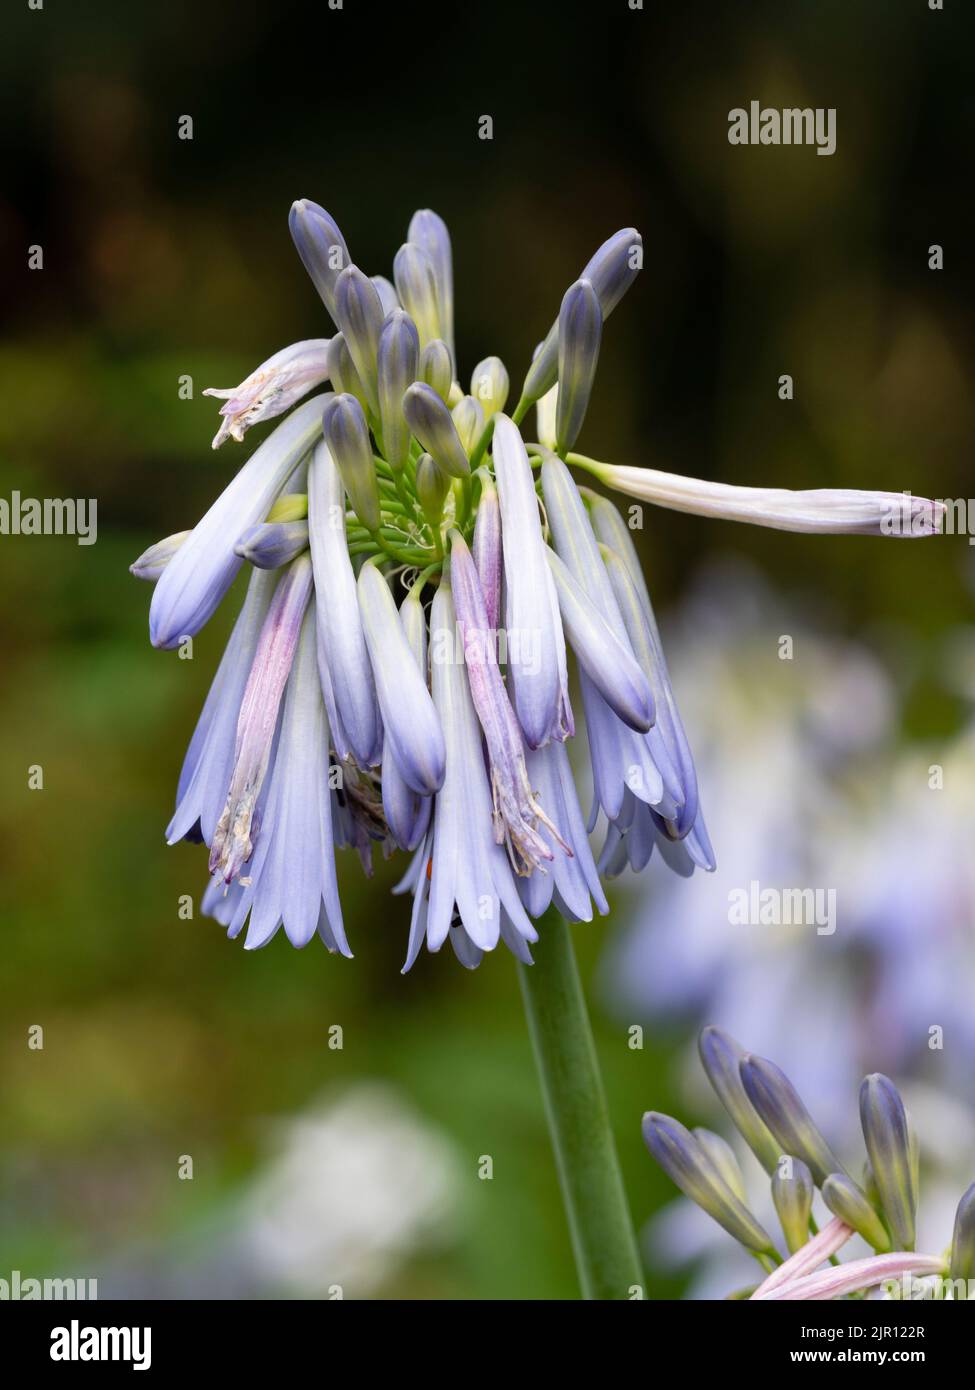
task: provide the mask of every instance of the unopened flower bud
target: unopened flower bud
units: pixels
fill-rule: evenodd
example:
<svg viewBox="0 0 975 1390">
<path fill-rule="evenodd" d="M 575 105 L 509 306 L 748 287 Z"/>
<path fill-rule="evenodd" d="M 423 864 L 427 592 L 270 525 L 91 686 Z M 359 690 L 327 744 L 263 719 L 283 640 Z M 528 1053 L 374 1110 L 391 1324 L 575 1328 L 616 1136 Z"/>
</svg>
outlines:
<svg viewBox="0 0 975 1390">
<path fill-rule="evenodd" d="M 915 1216 L 917 1197 L 912 1171 L 910 1127 L 904 1105 L 894 1084 L 884 1075 L 878 1073 L 865 1077 L 860 1089 L 859 1104 L 862 1131 L 880 1199 L 896 1248 L 911 1251 L 915 1241 Z"/>
<path fill-rule="evenodd" d="M 380 499 L 368 427 L 361 405 L 352 395 L 342 394 L 329 402 L 323 414 L 323 430 L 325 441 L 338 469 L 353 510 L 367 529 L 373 531 L 378 529 L 381 519 Z"/>
<path fill-rule="evenodd" d="M 695 1127 L 691 1132 L 701 1145 L 724 1181 L 738 1199 L 743 1203 L 747 1201 L 743 1174 L 733 1149 L 721 1136 L 703 1127 Z"/>
<path fill-rule="evenodd" d="M 454 319 L 452 252 L 449 232 L 443 219 L 432 210 L 423 209 L 416 212 L 410 222 L 408 230 L 408 241 L 420 247 L 426 254 L 432 264 L 436 286 L 441 332 L 453 360 L 454 350 L 453 317 Z"/>
<path fill-rule="evenodd" d="M 774 1063 L 753 1054 L 744 1054 L 739 1069 L 745 1091 L 759 1115 L 780 1145 L 780 1152 L 800 1158 L 808 1165 L 817 1183 L 821 1185 L 830 1174 L 843 1172 L 843 1168 L 816 1126 L 791 1082 Z"/>
<path fill-rule="evenodd" d="M 415 244 L 408 242 L 399 248 L 394 261 L 394 281 L 400 301 L 415 323 L 418 331 L 421 347 L 434 339 L 442 337 L 435 270 L 428 254 Z"/>
<path fill-rule="evenodd" d="M 335 308 L 335 284 L 342 271 L 352 263 L 344 238 L 336 223 L 324 209 L 309 200 L 298 200 L 293 204 L 289 217 L 289 225 L 294 243 L 301 259 L 333 320 L 337 323 Z"/>
<path fill-rule="evenodd" d="M 782 1148 L 761 1118 L 746 1093 L 739 1070 L 741 1060 L 745 1055 L 744 1049 L 731 1036 L 715 1026 L 707 1026 L 701 1032 L 699 1040 L 699 1053 L 703 1067 L 714 1090 L 741 1135 L 768 1173 L 775 1174 Z"/>
<path fill-rule="evenodd" d="M 651 1154 L 681 1191 L 705 1211 L 737 1240 L 749 1249 L 759 1253 L 774 1253 L 774 1246 L 768 1235 L 723 1179 L 700 1141 L 677 1121 L 663 1114 L 649 1112 L 643 1116 L 643 1137 Z"/>
<path fill-rule="evenodd" d="M 432 339 L 423 349 L 420 356 L 417 378 L 430 385 L 445 403 L 449 397 L 452 381 L 452 361 L 450 351 L 446 343 L 441 339 Z"/>
<path fill-rule="evenodd" d="M 449 485 L 448 478 L 440 469 L 429 454 L 424 453 L 417 462 L 416 473 L 416 493 L 422 509 L 433 527 L 437 527 L 442 517 L 444 503 Z"/>
<path fill-rule="evenodd" d="M 258 569 L 276 569 L 288 563 L 309 547 L 307 519 L 282 522 L 268 522 L 255 525 L 242 535 L 235 549 L 235 553 Z"/>
<path fill-rule="evenodd" d="M 351 394 L 359 401 L 365 411 L 369 406 L 369 398 L 363 383 L 354 364 L 348 344 L 343 334 L 337 333 L 330 341 L 328 351 L 328 364 L 330 380 L 335 394 Z"/>
<path fill-rule="evenodd" d="M 504 410 L 510 387 L 509 375 L 501 359 L 495 355 L 482 360 L 473 370 L 471 380 L 471 395 L 481 404 L 486 422 L 495 414 Z"/>
<path fill-rule="evenodd" d="M 474 397 L 464 396 L 452 409 L 452 418 L 465 451 L 469 457 L 482 434 L 485 423 L 483 410 L 480 404 Z"/>
<path fill-rule="evenodd" d="M 157 580 L 172 558 L 192 533 L 188 530 L 173 534 L 155 543 L 142 553 L 129 569 L 134 576 L 150 582 Z"/>
<path fill-rule="evenodd" d="M 783 1154 L 777 1164 L 771 1180 L 772 1198 L 790 1253 L 794 1253 L 808 1241 L 810 1233 L 810 1221 L 815 1188 L 809 1168 L 802 1160 Z"/>
<path fill-rule="evenodd" d="M 975 1183 L 973 1183 L 963 1195 L 957 1209 L 954 1224 L 950 1259 L 949 1276 L 952 1280 L 959 1279 L 970 1281 L 975 1278 Z"/>
<path fill-rule="evenodd" d="M 425 383 L 417 382 L 409 387 L 403 396 L 403 411 L 412 432 L 445 474 L 461 479 L 470 475 L 469 461 L 447 406 L 432 388 Z"/>
<path fill-rule="evenodd" d="M 336 313 L 339 325 L 372 409 L 378 413 L 377 374 L 377 356 L 380 334 L 385 317 L 379 293 L 369 278 L 355 265 L 346 268 L 337 279 L 335 286 Z"/>
<path fill-rule="evenodd" d="M 580 280 L 570 287 L 563 298 L 559 319 L 559 376 L 556 431 L 557 451 L 564 456 L 574 445 L 582 426 L 590 396 L 598 360 L 602 327 L 602 315 L 596 291 L 589 280 Z"/>
<path fill-rule="evenodd" d="M 823 1199 L 830 1211 L 858 1234 L 879 1253 L 885 1253 L 891 1249 L 890 1239 L 881 1220 L 855 1182 L 846 1173 L 832 1173 L 823 1181 L 821 1188 Z"/>
</svg>

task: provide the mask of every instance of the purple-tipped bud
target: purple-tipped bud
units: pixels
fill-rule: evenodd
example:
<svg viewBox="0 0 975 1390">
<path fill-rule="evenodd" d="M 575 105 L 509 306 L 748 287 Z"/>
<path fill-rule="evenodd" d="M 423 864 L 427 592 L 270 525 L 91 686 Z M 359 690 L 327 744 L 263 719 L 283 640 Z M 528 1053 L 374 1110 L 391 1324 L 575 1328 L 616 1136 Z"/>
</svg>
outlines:
<svg viewBox="0 0 975 1390">
<path fill-rule="evenodd" d="M 821 1189 L 823 1200 L 832 1213 L 858 1233 L 878 1253 L 885 1253 L 891 1250 L 890 1238 L 881 1220 L 857 1184 L 846 1173 L 832 1173 L 822 1182 Z"/>
<path fill-rule="evenodd" d="M 780 1152 L 804 1159 L 819 1186 L 831 1174 L 844 1172 L 843 1168 L 816 1126 L 791 1082 L 773 1062 L 746 1052 L 740 1063 L 740 1073 L 745 1091 L 759 1115 L 780 1145 Z"/>
<path fill-rule="evenodd" d="M 427 383 L 416 382 L 409 387 L 403 396 L 403 410 L 411 431 L 445 474 L 457 478 L 468 477 L 470 472 L 469 462 L 447 405 Z"/>
<path fill-rule="evenodd" d="M 235 553 L 258 569 L 276 569 L 288 563 L 309 547 L 309 532 L 307 519 L 288 522 L 272 522 L 259 524 L 246 531 L 235 548 Z"/>
<path fill-rule="evenodd" d="M 914 1250 L 917 1195 L 912 1169 L 910 1125 L 902 1100 L 894 1084 L 884 1075 L 877 1073 L 865 1077 L 860 1087 L 859 1104 L 862 1131 L 879 1197 L 896 1248 L 908 1251 Z"/>
<path fill-rule="evenodd" d="M 358 267 L 353 265 L 346 268 L 337 279 L 335 286 L 336 311 L 338 324 L 347 343 L 351 357 L 373 410 L 378 411 L 379 406 L 377 388 L 377 357 L 380 335 L 385 316 L 380 295 L 371 281 Z"/>
<path fill-rule="evenodd" d="M 409 457 L 410 431 L 403 410 L 403 396 L 416 379 L 419 355 L 419 338 L 416 327 L 409 315 L 403 309 L 394 309 L 384 322 L 380 335 L 377 358 L 379 406 L 385 458 L 397 472 L 404 467 Z"/>
<path fill-rule="evenodd" d="M 352 263 L 344 238 L 336 223 L 324 209 L 309 200 L 298 200 L 292 206 L 289 217 L 289 226 L 294 243 L 304 265 L 333 320 L 337 323 L 335 293 L 336 281 L 343 270 Z"/>
<path fill-rule="evenodd" d="M 788 1156 L 782 1156 L 776 1165 L 771 1181 L 772 1198 L 790 1253 L 794 1253 L 808 1242 L 810 1235 L 810 1223 L 815 1186 L 809 1168 L 802 1160 Z"/>
<path fill-rule="evenodd" d="M 444 503 L 449 486 L 449 481 L 447 477 L 436 464 L 430 455 L 424 453 L 417 462 L 415 484 L 417 496 L 424 513 L 432 526 L 437 527 L 441 521 Z"/>
<path fill-rule="evenodd" d="M 732 1236 L 747 1248 L 758 1253 L 775 1253 L 772 1241 L 748 1209 L 727 1185 L 699 1140 L 679 1122 L 664 1114 L 649 1112 L 644 1115 L 642 1125 L 643 1138 L 651 1154 L 681 1191 L 705 1211 Z"/>
<path fill-rule="evenodd" d="M 433 264 L 429 256 L 423 249 L 411 242 L 407 242 L 399 249 L 394 260 L 394 280 L 399 299 L 416 324 L 422 347 L 434 339 L 443 337 L 438 299 L 436 275 Z"/>
<path fill-rule="evenodd" d="M 353 510 L 367 529 L 375 532 L 381 523 L 380 500 L 368 426 L 360 403 L 351 394 L 343 394 L 330 401 L 324 411 L 322 424 L 325 441 L 339 471 Z"/>
<path fill-rule="evenodd" d="M 436 285 L 441 333 L 446 342 L 452 359 L 454 355 L 454 304 L 452 254 L 449 232 L 443 219 L 429 208 L 416 211 L 408 227 L 408 242 L 419 246 L 427 255 L 432 265 Z"/>
<path fill-rule="evenodd" d="M 472 373 L 471 382 L 471 395 L 479 402 L 483 409 L 485 421 L 504 409 L 508 397 L 510 386 L 509 374 L 500 358 L 496 356 L 490 356 L 477 364 Z"/>
<path fill-rule="evenodd" d="M 949 1271 L 950 1280 L 961 1279 L 968 1281 L 975 1279 L 975 1182 L 963 1194 L 957 1209 L 953 1230 Z"/>
<path fill-rule="evenodd" d="M 348 344 L 343 334 L 338 333 L 330 341 L 328 351 L 328 364 L 330 380 L 335 394 L 351 394 L 359 401 L 364 410 L 368 408 L 369 400 L 365 387 L 354 364 Z"/>
<path fill-rule="evenodd" d="M 384 318 L 401 306 L 394 285 L 384 276 L 378 275 L 370 278 L 378 293 L 383 307 Z"/>
<path fill-rule="evenodd" d="M 602 313 L 596 292 L 590 281 L 582 279 L 571 286 L 563 298 L 559 318 L 559 384 L 557 400 L 556 431 L 557 452 L 564 456 L 574 445 L 584 421 L 598 361 L 602 328 Z"/>
<path fill-rule="evenodd" d="M 745 1054 L 744 1049 L 728 1034 L 714 1025 L 703 1028 L 699 1038 L 699 1056 L 711 1085 L 735 1126 L 768 1174 L 775 1174 L 782 1149 L 755 1109 L 745 1091 L 739 1071 L 740 1063 Z"/>
<path fill-rule="evenodd" d="M 143 580 L 153 582 L 158 579 L 172 558 L 190 536 L 192 531 L 186 530 L 167 537 L 157 542 L 144 551 L 129 568 L 134 576 Z"/>
<path fill-rule="evenodd" d="M 463 396 L 452 409 L 452 417 L 460 439 L 466 453 L 470 456 L 483 431 L 485 422 L 483 409 L 478 401 L 470 396 Z"/>
<path fill-rule="evenodd" d="M 641 268 L 643 252 L 641 236 L 634 228 L 620 230 L 602 244 L 583 270 L 580 279 L 590 281 L 598 298 L 603 321 L 607 319 Z M 534 403 L 554 386 L 559 376 L 559 328 L 557 320 L 536 353 L 522 389 L 522 398 L 527 403 Z"/>
<path fill-rule="evenodd" d="M 429 384 L 446 403 L 451 391 L 452 379 L 452 361 L 450 351 L 446 343 L 441 339 L 434 339 L 427 343 L 421 352 L 417 376 L 419 380 Z"/>
<path fill-rule="evenodd" d="M 502 568 L 501 512 L 498 492 L 487 469 L 479 470 L 481 492 L 477 508 L 472 551 L 484 599 L 488 630 L 498 630 L 500 612 Z"/>
</svg>

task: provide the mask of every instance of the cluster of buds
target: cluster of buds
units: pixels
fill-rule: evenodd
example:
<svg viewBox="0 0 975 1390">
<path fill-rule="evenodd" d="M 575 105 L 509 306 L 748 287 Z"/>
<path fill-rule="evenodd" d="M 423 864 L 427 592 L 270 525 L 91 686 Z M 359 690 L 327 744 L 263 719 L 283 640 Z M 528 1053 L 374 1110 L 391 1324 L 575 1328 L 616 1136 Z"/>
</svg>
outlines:
<svg viewBox="0 0 975 1390">
<path fill-rule="evenodd" d="M 731 1296 L 759 1300 L 823 1300 L 865 1294 L 900 1298 L 920 1285 L 929 1295 L 966 1300 L 975 1296 L 975 1183 L 965 1192 L 957 1208 L 951 1245 L 945 1254 L 925 1255 L 914 1250 L 919 1181 L 918 1142 L 896 1086 L 883 1074 L 867 1075 L 860 1087 L 859 1112 L 866 1153 L 859 1181 L 841 1164 L 786 1075 L 772 1062 L 747 1052 L 726 1033 L 712 1025 L 701 1032 L 698 1051 L 709 1081 L 740 1135 L 766 1173 L 786 1252 L 785 1256 L 748 1207 L 744 1175 L 731 1146 L 717 1134 L 701 1127 L 691 1131 L 667 1115 L 649 1111 L 643 1118 L 643 1137 L 651 1154 L 679 1188 L 757 1259 L 767 1274 L 760 1284 Z M 835 1256 L 856 1235 L 875 1252 L 869 1257 L 839 1263 Z M 817 1191 L 831 1218 L 819 1230 L 812 1210 Z"/>
<path fill-rule="evenodd" d="M 318 934 L 330 949 L 349 954 L 336 881 L 334 847 L 355 846 L 368 871 L 373 845 L 414 855 L 400 888 L 414 897 L 407 961 L 450 940 L 461 962 L 472 967 L 501 940 L 527 962 L 536 919 L 554 903 L 570 921 L 608 910 L 600 878 L 644 867 L 655 849 L 681 875 L 714 868 L 693 763 L 662 653 L 659 631 L 628 527 L 612 502 L 575 483 L 575 466 L 615 488 L 669 507 L 795 530 L 880 531 L 891 494 L 732 488 L 647 470 L 612 467 L 572 452 L 588 409 L 604 324 L 643 266 L 641 235 L 628 227 L 604 242 L 568 289 L 508 416 L 509 374 L 497 356 L 478 362 L 464 391 L 457 365 L 451 244 L 445 223 L 430 210 L 417 211 L 393 263 L 393 281 L 361 271 L 332 216 L 314 202 L 298 201 L 289 215 L 292 238 L 336 331 L 278 351 L 236 388 L 210 392 L 224 400 L 215 447 L 290 409 L 193 529 L 158 542 L 131 568 L 157 585 L 149 612 L 152 644 L 171 649 L 202 629 L 246 564 L 247 594 L 186 756 L 167 838 L 205 841 L 212 880 L 203 905 L 235 937 L 248 922 L 247 947 L 263 946 L 280 926 L 297 947 Z M 581 809 L 565 745 L 578 729 L 569 694 L 569 652 L 575 656 L 595 790 L 588 820 Z M 536 406 L 537 440 L 523 438 L 522 423 Z M 606 837 L 597 861 L 588 838 L 599 822 Z"/>
</svg>

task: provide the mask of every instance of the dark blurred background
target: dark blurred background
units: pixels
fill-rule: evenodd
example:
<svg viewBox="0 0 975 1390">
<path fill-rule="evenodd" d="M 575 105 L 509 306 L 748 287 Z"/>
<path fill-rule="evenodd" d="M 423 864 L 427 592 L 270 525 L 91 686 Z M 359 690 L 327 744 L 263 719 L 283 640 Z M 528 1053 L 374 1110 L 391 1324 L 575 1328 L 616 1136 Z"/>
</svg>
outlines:
<svg viewBox="0 0 975 1390">
<path fill-rule="evenodd" d="M 387 273 L 415 207 L 433 206 L 452 228 L 462 377 L 488 352 L 503 356 L 516 387 L 562 296 L 595 247 L 619 226 L 636 225 L 647 247 L 645 272 L 609 325 L 581 449 L 597 457 L 741 483 L 882 488 L 967 498 L 972 430 L 970 279 L 973 23 L 958 0 L 933 13 L 922 0 L 754 4 L 414 5 L 152 0 L 130 3 L 9 0 L 0 45 L 2 302 L 8 324 L 0 350 L 0 496 L 98 497 L 98 545 L 81 547 L 71 537 L 0 537 L 2 660 L 0 848 L 0 1272 L 99 1274 L 108 1287 L 206 1294 L 312 1293 L 345 1280 L 348 1292 L 399 1297 L 573 1297 L 577 1288 L 511 959 L 499 953 L 472 976 L 444 952 L 400 978 L 407 919 L 386 867 L 365 887 L 354 862 L 341 866 L 354 963 L 278 940 L 251 956 L 207 919 L 179 920 L 177 899 L 204 886 L 201 850 L 162 842 L 180 762 L 233 616 L 228 604 L 198 639 L 192 662 L 150 649 L 146 629 L 149 592 L 126 568 L 151 541 L 194 523 L 264 431 L 212 454 L 217 412 L 202 387 L 233 385 L 280 346 L 331 331 L 287 233 L 287 209 L 297 196 L 325 204 L 368 273 Z M 664 619 L 715 555 L 741 557 L 778 593 L 809 598 L 832 633 L 865 642 L 898 689 L 900 740 L 952 737 L 966 722 L 968 703 L 939 672 L 944 638 L 969 618 L 972 552 L 962 537 L 918 544 L 789 535 L 655 512 L 641 537 L 652 587 Z M 649 1018 L 644 1049 L 627 1047 L 626 1019 L 596 984 L 599 960 L 621 914 L 576 933 L 633 1211 L 641 1226 L 671 1194 L 640 1145 L 639 1113 L 682 1105 L 674 1059 L 689 1030 Z M 838 150 L 730 147 L 727 112 L 755 98 L 768 106 L 836 107 Z M 294 1219 L 278 1211 L 293 1172 L 304 1173 L 310 1194 Z M 653 1296 L 678 1294 L 682 1275 L 650 1275 Z M 366 1155 L 342 1162 L 343 1125 Z M 323 1248 L 294 1249 L 317 1220 Z M 778 400 L 780 374 L 795 377 L 795 401 Z M 477 1181 L 477 1159 L 494 1156 L 494 1181 Z M 944 245 L 945 270 L 928 270 L 930 244 Z M 480 115 L 494 117 L 494 141 L 476 138 Z M 31 244 L 43 245 L 44 270 L 26 269 Z M 25 1045 L 31 1024 L 44 1025 L 43 1051 Z M 178 1158 L 194 1157 L 193 1182 L 177 1180 Z M 43 766 L 44 790 L 27 790 L 31 764 Z M 343 1025 L 344 1050 L 328 1048 L 330 1025 Z M 180 116 L 193 116 L 193 140 L 176 138 Z M 178 398 L 180 375 L 193 377 L 194 399 Z"/>
</svg>

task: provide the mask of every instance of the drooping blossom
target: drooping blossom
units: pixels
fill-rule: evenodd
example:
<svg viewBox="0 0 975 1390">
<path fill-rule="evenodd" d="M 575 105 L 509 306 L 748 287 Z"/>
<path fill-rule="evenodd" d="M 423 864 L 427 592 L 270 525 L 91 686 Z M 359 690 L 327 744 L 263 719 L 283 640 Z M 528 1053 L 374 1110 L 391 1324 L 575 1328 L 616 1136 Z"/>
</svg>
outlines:
<svg viewBox="0 0 975 1390">
<path fill-rule="evenodd" d="M 584 265 L 529 368 L 514 409 L 506 415 L 510 374 L 496 355 L 477 362 L 466 391 L 457 365 L 451 244 L 444 221 L 430 209 L 417 212 L 393 261 L 393 283 L 359 268 L 334 218 L 320 205 L 301 199 L 290 211 L 291 236 L 336 331 L 279 351 L 225 397 L 216 446 L 294 405 L 193 529 L 151 547 L 132 569 L 156 584 L 149 618 L 152 644 L 173 649 L 202 630 L 245 564 L 251 572 L 244 604 L 190 745 L 167 838 L 204 840 L 213 877 L 203 907 L 252 947 L 263 945 L 280 928 L 299 947 L 315 936 L 347 955 L 333 851 L 351 846 L 369 869 L 373 848 L 414 854 L 400 889 L 413 897 L 407 964 L 449 938 L 461 963 L 472 967 L 501 941 L 527 962 L 538 919 L 553 904 L 571 921 L 608 910 L 601 879 L 658 856 L 683 876 L 715 867 L 694 765 L 674 696 L 649 595 L 627 527 L 610 501 L 577 484 L 574 467 L 659 503 L 808 530 L 875 530 L 888 494 L 748 494 L 606 465 L 571 452 L 584 427 L 604 326 L 642 266 L 641 236 L 629 227 L 609 238 Z M 584 731 L 595 792 L 587 812 L 580 806 L 571 753 Z M 538 443 L 522 424 L 537 403 Z M 603 842 L 597 856 L 588 837 L 598 828 Z"/>
</svg>

